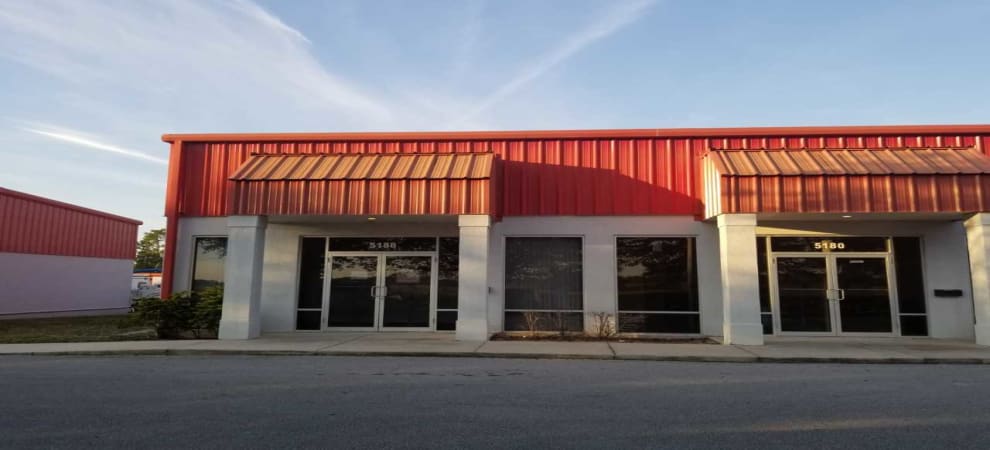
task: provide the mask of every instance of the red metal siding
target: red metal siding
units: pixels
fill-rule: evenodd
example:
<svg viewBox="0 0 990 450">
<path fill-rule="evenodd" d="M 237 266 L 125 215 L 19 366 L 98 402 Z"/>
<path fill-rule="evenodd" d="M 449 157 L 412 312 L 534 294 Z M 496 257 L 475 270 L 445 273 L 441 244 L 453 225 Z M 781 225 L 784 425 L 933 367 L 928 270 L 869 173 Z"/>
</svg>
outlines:
<svg viewBox="0 0 990 450">
<path fill-rule="evenodd" d="M 496 209 L 504 215 L 591 215 L 700 214 L 700 179 L 696 174 L 699 157 L 706 149 L 705 141 L 690 139 L 596 139 L 590 140 L 556 139 L 551 140 L 398 142 L 376 141 L 269 143 L 184 143 L 182 151 L 182 187 L 179 191 L 178 213 L 184 216 L 223 216 L 231 214 L 228 195 L 236 188 L 228 179 L 252 153 L 286 154 L 480 152 L 494 152 L 501 158 L 502 190 L 494 194 L 500 203 Z M 424 211 L 443 211 L 442 200 L 422 197 L 411 200 L 415 204 L 435 204 Z M 433 191 L 411 185 L 409 195 L 424 195 Z M 450 199 L 453 204 L 477 194 L 463 190 L 461 196 Z M 349 211 L 341 205 L 327 211 Z M 361 205 L 351 205 L 349 210 L 362 211 Z M 357 193 L 363 185 L 348 191 Z"/>
<path fill-rule="evenodd" d="M 0 188 L 0 252 L 124 259 L 134 259 L 138 227 L 141 222 L 31 195 Z"/>
<path fill-rule="evenodd" d="M 419 133 L 359 133 L 247 135 L 180 135 L 163 137 L 181 147 L 181 174 L 176 174 L 176 213 L 185 216 L 223 216 L 231 214 L 229 194 L 235 189 L 228 179 L 252 153 L 283 154 L 329 154 L 495 152 L 502 161 L 500 187 L 491 194 L 497 203 L 492 207 L 493 215 L 704 215 L 700 156 L 712 149 L 808 149 L 833 148 L 974 147 L 985 153 L 990 126 L 969 126 L 846 127 L 725 129 L 622 130 Z M 871 195 L 858 191 L 850 198 L 851 186 L 824 179 L 784 179 L 758 187 L 754 181 L 735 181 L 750 192 L 766 192 L 771 198 L 750 200 L 751 208 L 766 207 L 774 211 L 820 211 L 823 207 L 864 208 L 877 212 L 916 208 L 937 208 L 956 199 L 927 200 L 924 192 L 908 199 L 891 186 L 894 179 L 860 178 L 854 183 L 865 183 Z M 390 204 L 386 211 L 447 211 L 442 198 L 427 198 L 430 190 L 423 186 L 400 186 L 394 189 L 409 189 L 409 195 L 417 198 L 409 204 Z M 325 210 L 333 212 L 366 211 L 362 200 L 353 205 L 341 203 Z M 278 207 L 286 211 L 303 211 L 298 199 L 285 199 Z M 797 188 L 803 193 L 799 199 L 788 196 Z M 381 186 L 374 185 L 373 195 L 384 195 Z M 348 192 L 357 194 L 370 186 L 358 186 Z M 972 198 L 963 205 L 983 205 Z M 929 191 L 944 195 L 934 184 Z"/>
</svg>

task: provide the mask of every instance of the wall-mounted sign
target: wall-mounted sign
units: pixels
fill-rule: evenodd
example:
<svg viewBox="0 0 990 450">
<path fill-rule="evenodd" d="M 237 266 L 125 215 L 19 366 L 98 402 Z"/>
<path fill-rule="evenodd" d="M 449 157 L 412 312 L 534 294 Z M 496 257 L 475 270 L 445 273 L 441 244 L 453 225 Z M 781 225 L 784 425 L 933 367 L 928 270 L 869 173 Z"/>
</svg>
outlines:
<svg viewBox="0 0 990 450">
<path fill-rule="evenodd" d="M 845 250 L 845 242 L 839 242 L 827 240 L 821 240 L 823 241 L 813 243 L 816 250 Z"/>
<path fill-rule="evenodd" d="M 887 244 L 888 238 L 882 237 L 771 237 L 771 250 L 775 252 L 887 252 Z"/>
<path fill-rule="evenodd" d="M 437 239 L 432 237 L 422 238 L 415 237 L 413 238 L 330 238 L 328 244 L 328 251 L 371 251 L 375 252 L 388 251 L 435 251 Z"/>
</svg>

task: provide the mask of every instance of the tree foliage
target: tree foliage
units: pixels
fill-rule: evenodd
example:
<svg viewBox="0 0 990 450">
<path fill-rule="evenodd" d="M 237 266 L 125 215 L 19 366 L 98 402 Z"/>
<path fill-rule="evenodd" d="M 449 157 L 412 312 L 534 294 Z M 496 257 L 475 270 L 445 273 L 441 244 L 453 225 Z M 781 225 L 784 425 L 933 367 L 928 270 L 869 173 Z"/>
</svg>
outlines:
<svg viewBox="0 0 990 450">
<path fill-rule="evenodd" d="M 140 268 L 161 268 L 163 263 L 163 259 L 165 239 L 165 228 L 149 230 L 145 233 L 141 239 L 137 244 L 137 252 L 135 260 L 135 267 Z"/>
</svg>

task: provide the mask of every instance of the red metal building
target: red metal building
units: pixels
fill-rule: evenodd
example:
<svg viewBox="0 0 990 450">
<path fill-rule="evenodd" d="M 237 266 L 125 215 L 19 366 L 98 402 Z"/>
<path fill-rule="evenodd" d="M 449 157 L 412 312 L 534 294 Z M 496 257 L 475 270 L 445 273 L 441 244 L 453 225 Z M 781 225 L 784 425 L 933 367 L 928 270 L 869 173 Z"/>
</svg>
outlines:
<svg viewBox="0 0 990 450">
<path fill-rule="evenodd" d="M 366 133 L 180 134 L 162 136 L 171 146 L 166 212 L 169 231 L 163 291 L 189 289 L 192 273 L 175 274 L 192 270 L 195 235 L 182 232 L 180 221 L 207 225 L 207 219 L 244 216 L 266 218 L 262 229 L 320 224 L 325 239 L 333 239 L 335 224 L 365 219 L 396 224 L 396 238 L 403 223 L 448 224 L 457 236 L 457 216 L 486 216 L 492 259 L 489 277 L 512 278 L 505 264 L 506 238 L 527 234 L 548 235 L 554 230 L 538 228 L 528 233 L 508 232 L 516 221 L 552 227 L 610 219 L 597 227 L 615 225 L 614 239 L 627 235 L 688 235 L 700 245 L 724 246 L 733 220 L 750 216 L 759 253 L 780 234 L 800 236 L 877 236 L 876 223 L 897 222 L 916 240 L 935 232 L 936 224 L 955 223 L 959 237 L 979 229 L 964 222 L 989 210 L 990 161 L 985 152 L 990 125 L 663 129 L 560 131 Z M 769 275 L 760 283 L 764 332 L 787 333 L 778 277 Z M 485 332 L 509 328 L 508 288 L 504 280 L 485 280 L 489 292 L 505 290 L 507 294 L 481 300 L 496 315 Z M 722 293 L 704 293 L 724 305 L 720 318 L 702 311 L 698 333 L 713 334 L 737 312 L 724 299 L 730 288 L 722 266 Z M 964 335 L 954 323 L 943 332 L 926 311 L 926 334 Z M 837 302 L 837 287 L 835 262 L 829 262 L 826 301 Z M 975 279 L 947 290 L 967 298 L 980 292 Z M 869 250 L 892 261 L 895 232 L 883 232 L 885 250 Z M 837 333 L 842 313 L 829 306 L 828 333 Z M 682 230 L 665 229 L 664 220 L 695 222 Z M 752 260 L 777 263 L 773 249 Z M 625 294 L 610 287 L 612 302 L 622 302 Z M 586 254 L 590 235 L 579 229 L 569 234 L 583 236 Z M 920 295 L 932 303 L 935 293 L 927 286 Z M 891 293 L 891 315 L 898 316 L 896 295 Z M 652 219 L 655 225 L 641 230 L 637 221 Z M 973 316 L 960 312 L 951 319 L 960 323 Z M 895 291 L 894 273 L 889 269 L 890 292 Z M 622 317 L 622 304 L 607 309 Z M 301 300 L 287 297 L 278 301 L 293 305 Z M 300 296 L 295 288 L 277 295 Z M 718 259 L 697 249 L 697 257 Z M 902 334 L 895 323 L 887 333 Z M 226 236 L 226 228 L 208 234 Z M 332 300 L 320 308 L 326 316 Z M 269 257 L 268 244 L 262 242 L 265 258 Z M 752 317 L 739 323 L 753 325 Z"/>
</svg>

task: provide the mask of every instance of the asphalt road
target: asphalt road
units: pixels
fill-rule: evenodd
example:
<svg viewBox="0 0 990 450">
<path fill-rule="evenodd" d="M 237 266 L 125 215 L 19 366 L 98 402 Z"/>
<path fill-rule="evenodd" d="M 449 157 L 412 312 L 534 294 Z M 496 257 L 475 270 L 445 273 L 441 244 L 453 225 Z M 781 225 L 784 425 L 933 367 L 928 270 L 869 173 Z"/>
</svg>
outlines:
<svg viewBox="0 0 990 450">
<path fill-rule="evenodd" d="M 0 357 L 0 448 L 515 448 L 899 448 L 990 448 L 990 366 L 944 365 L 859 365 L 747 364 L 449 358 L 311 357 L 131 357 Z"/>
</svg>

